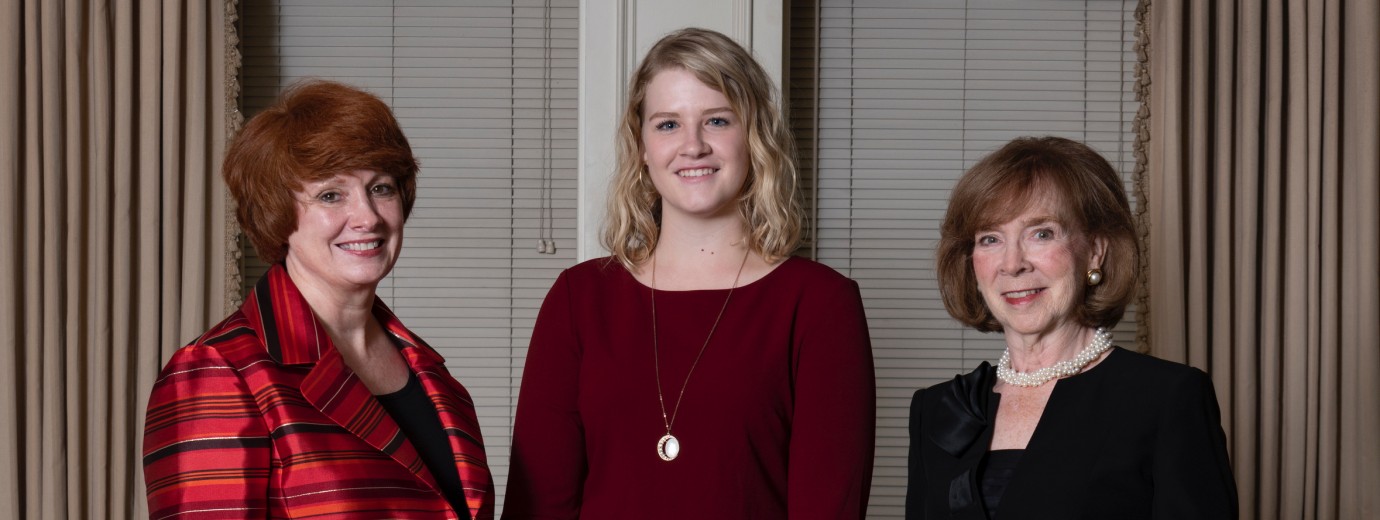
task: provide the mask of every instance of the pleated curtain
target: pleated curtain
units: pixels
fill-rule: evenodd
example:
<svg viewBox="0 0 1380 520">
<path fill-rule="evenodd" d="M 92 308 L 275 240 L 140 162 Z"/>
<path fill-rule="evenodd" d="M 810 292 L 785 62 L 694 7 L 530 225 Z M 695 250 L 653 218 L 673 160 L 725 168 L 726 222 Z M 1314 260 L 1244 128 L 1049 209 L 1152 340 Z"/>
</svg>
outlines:
<svg viewBox="0 0 1380 520">
<path fill-rule="evenodd" d="M 139 450 L 147 393 L 166 356 L 226 314 L 227 288 L 237 287 L 224 192 L 217 173 L 236 93 L 231 86 L 234 47 L 225 43 L 234 3 L 192 1 L 7 0 L 0 3 L 0 234 L 0 343 L 0 518 L 147 518 Z"/>
<path fill-rule="evenodd" d="M 1209 372 L 1217 388 L 1240 495 L 1241 518 L 1380 518 L 1380 324 L 1380 101 L 1380 8 L 1374 0 L 1268 0 L 1246 1 L 1150 0 L 1147 118 L 1149 122 L 1147 193 L 1149 324 L 1150 350 L 1154 355 L 1191 364 Z"/>
</svg>

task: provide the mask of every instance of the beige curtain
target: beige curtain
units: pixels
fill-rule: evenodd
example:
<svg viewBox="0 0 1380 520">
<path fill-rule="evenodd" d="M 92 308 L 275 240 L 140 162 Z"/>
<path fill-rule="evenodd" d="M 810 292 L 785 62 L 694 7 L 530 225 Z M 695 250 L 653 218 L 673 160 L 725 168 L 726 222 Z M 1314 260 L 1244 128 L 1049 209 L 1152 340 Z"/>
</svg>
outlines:
<svg viewBox="0 0 1380 520">
<path fill-rule="evenodd" d="M 1193 0 L 1150 1 L 1148 195 L 1150 336 L 1152 354 L 1202 367 L 1213 376 L 1220 399 L 1240 493 L 1242 518 L 1380 518 L 1380 229 L 1380 11 L 1375 0 L 1274 0 L 1203 2 Z"/>
<path fill-rule="evenodd" d="M 217 173 L 227 126 L 227 10 L 223 2 L 60 0 L 7 0 L 0 3 L 0 213 L 0 342 L 0 509 L 0 518 L 146 518 L 140 455 L 141 434 L 147 392 L 166 355 L 225 314 L 228 254 L 225 198 Z"/>
</svg>

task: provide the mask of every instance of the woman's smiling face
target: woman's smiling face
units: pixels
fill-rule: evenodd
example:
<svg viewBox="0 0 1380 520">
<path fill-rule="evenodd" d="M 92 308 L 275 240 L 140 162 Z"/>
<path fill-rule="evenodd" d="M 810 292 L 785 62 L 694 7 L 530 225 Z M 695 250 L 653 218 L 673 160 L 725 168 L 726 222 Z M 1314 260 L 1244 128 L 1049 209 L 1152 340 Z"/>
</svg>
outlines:
<svg viewBox="0 0 1380 520">
<path fill-rule="evenodd" d="M 299 284 L 324 285 L 338 290 L 373 289 L 391 270 L 399 255 L 403 238 L 403 213 L 401 197 L 397 183 L 393 176 L 369 170 L 354 170 L 322 180 L 307 182 L 294 194 L 297 201 L 297 228 L 289 237 L 285 262 L 295 282 Z"/>
<path fill-rule="evenodd" d="M 702 82 L 689 70 L 674 68 L 658 72 L 648 84 L 642 107 L 643 118 L 642 135 L 643 159 L 653 183 L 662 199 L 663 219 L 675 215 L 713 217 L 736 211 L 737 199 L 749 174 L 747 135 L 743 121 L 733 110 L 725 95 Z"/>
<path fill-rule="evenodd" d="M 1006 334 L 1043 335 L 1067 325 L 1080 326 L 1071 319 L 1084 294 L 1086 267 L 1100 265 L 1102 248 L 1100 241 L 1086 241 L 1059 221 L 1054 201 L 1046 196 L 1036 200 L 1021 213 L 1008 221 L 976 233 L 972 254 L 972 265 L 978 288 L 991 312 Z"/>
</svg>

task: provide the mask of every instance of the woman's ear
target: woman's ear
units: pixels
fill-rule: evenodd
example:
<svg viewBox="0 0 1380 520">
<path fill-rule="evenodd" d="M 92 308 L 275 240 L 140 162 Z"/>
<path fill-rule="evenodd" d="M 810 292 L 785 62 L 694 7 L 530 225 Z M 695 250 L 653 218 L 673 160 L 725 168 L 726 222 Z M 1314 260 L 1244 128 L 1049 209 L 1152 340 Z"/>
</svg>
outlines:
<svg viewBox="0 0 1380 520">
<path fill-rule="evenodd" d="M 1089 269 L 1100 269 L 1103 263 L 1107 247 L 1107 240 L 1103 237 L 1095 237 L 1092 242 L 1089 253 L 1089 261 L 1088 265 Z"/>
</svg>

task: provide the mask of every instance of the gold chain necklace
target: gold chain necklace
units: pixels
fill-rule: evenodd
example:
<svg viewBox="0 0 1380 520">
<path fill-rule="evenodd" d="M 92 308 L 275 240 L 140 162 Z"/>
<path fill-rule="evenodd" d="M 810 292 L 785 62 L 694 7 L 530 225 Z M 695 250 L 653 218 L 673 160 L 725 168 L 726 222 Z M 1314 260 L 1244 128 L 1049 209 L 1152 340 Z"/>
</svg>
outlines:
<svg viewBox="0 0 1380 520">
<path fill-rule="evenodd" d="M 656 255 L 652 254 L 651 296 L 654 360 L 658 398 L 666 434 L 660 438 L 657 444 L 657 454 L 663 461 L 673 461 L 680 453 L 680 441 L 670 432 L 680 408 L 686 387 L 726 309 L 734 290 L 737 286 L 751 249 L 747 249 L 732 285 L 714 322 L 682 385 L 675 406 L 669 418 L 665 407 L 659 371 L 659 351 L 657 337 L 657 328 L 655 296 L 656 288 Z"/>
</svg>

